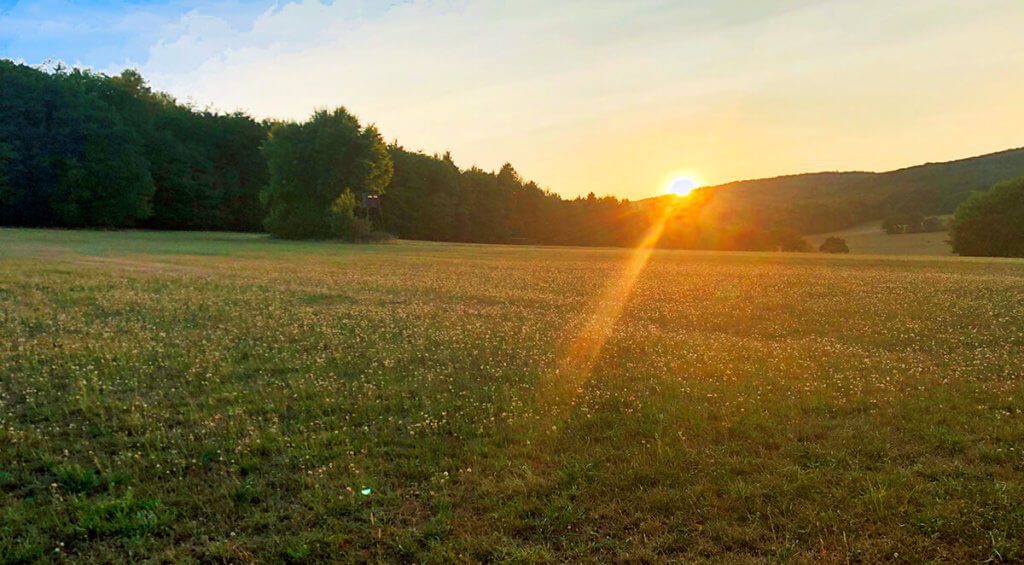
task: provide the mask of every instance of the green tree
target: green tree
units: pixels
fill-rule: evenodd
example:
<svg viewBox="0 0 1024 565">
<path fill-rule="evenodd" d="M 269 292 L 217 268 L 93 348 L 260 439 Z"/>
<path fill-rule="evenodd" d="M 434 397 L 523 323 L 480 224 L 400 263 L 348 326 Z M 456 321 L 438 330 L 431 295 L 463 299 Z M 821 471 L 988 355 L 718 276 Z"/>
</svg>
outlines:
<svg viewBox="0 0 1024 565">
<path fill-rule="evenodd" d="M 317 239 L 343 237 L 351 234 L 345 230 L 353 225 L 354 200 L 352 194 L 364 191 L 384 192 L 393 174 L 392 161 L 378 131 L 372 126 L 362 127 L 356 118 L 342 108 L 331 111 L 317 111 L 309 121 L 302 124 L 286 123 L 274 127 L 263 147 L 269 170 L 270 182 L 263 199 L 268 211 L 265 226 L 269 232 L 280 237 L 294 239 Z"/>
<path fill-rule="evenodd" d="M 9 206 L 14 197 L 8 182 L 8 174 L 7 172 L 8 164 L 16 159 L 16 155 L 12 146 L 6 143 L 0 142 L 0 207 Z"/>
<path fill-rule="evenodd" d="M 70 73 L 58 75 L 57 79 L 67 94 L 66 105 L 61 110 L 67 117 L 68 152 L 54 154 L 51 162 L 58 181 L 50 192 L 50 205 L 53 217 L 59 225 L 78 227 L 128 227 L 149 216 L 151 211 L 150 203 L 154 188 L 142 142 L 136 131 L 125 123 L 120 113 L 105 97 L 108 78 L 85 71 L 76 70 Z"/>
<path fill-rule="evenodd" d="M 460 171 L 448 154 L 441 156 L 410 152 L 397 145 L 393 145 L 388 148 L 394 164 L 394 174 L 383 197 L 384 214 L 388 232 L 402 238 L 447 241 L 465 241 L 467 236 L 469 219 L 467 205 Z"/>
<path fill-rule="evenodd" d="M 7 225 L 44 226 L 57 224 L 51 205 L 53 193 L 59 181 L 58 165 L 81 153 L 81 120 L 66 84 L 66 72 L 60 68 L 49 74 L 27 66 L 0 60 L 0 139 L 7 147 L 8 153 L 18 158 L 6 161 L 4 169 L 6 180 L 0 215 L 0 223 Z"/>
<path fill-rule="evenodd" d="M 151 90 L 138 72 L 129 70 L 116 77 L 58 66 L 49 72 L 0 59 L 0 133 L 3 186 L 0 190 L 0 224 L 34 226 L 109 227 L 140 226 L 164 229 L 212 229 L 261 230 L 264 214 L 258 195 L 267 185 L 267 165 L 260 148 L 270 127 L 242 114 L 221 115 L 180 105 L 169 95 Z"/>
<path fill-rule="evenodd" d="M 85 149 L 80 158 L 72 159 L 64 163 L 62 175 L 53 196 L 52 207 L 56 218 L 60 225 L 75 227 L 130 227 L 149 215 L 153 184 L 147 168 L 147 163 L 131 140 L 130 130 L 121 129 L 110 132 L 91 132 L 85 144 Z"/>
<path fill-rule="evenodd" d="M 819 247 L 819 251 L 825 253 L 849 253 L 850 251 L 845 239 L 836 237 L 828 237 Z"/>
<path fill-rule="evenodd" d="M 957 209 L 950 227 L 951 242 L 955 254 L 970 256 L 1024 257 L 1024 178 L 998 184 L 987 191 L 975 194 Z"/>
<path fill-rule="evenodd" d="M 108 97 L 118 109 L 119 113 L 140 135 L 144 143 L 155 187 L 152 216 L 145 225 L 159 229 L 212 229 L 259 230 L 265 214 L 257 196 L 267 185 L 266 161 L 259 151 L 269 128 L 242 113 L 224 115 L 201 111 L 179 104 L 168 94 L 152 91 L 138 72 L 128 70 L 111 79 Z"/>
</svg>

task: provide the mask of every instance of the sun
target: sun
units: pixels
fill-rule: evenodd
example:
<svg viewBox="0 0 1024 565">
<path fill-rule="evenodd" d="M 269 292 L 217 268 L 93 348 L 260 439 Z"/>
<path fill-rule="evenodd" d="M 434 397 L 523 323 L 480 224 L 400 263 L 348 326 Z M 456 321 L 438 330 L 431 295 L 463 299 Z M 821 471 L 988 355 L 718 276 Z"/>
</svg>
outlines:
<svg viewBox="0 0 1024 565">
<path fill-rule="evenodd" d="M 665 188 L 666 194 L 672 194 L 678 196 L 685 196 L 702 184 L 690 176 L 675 176 L 667 184 Z"/>
</svg>

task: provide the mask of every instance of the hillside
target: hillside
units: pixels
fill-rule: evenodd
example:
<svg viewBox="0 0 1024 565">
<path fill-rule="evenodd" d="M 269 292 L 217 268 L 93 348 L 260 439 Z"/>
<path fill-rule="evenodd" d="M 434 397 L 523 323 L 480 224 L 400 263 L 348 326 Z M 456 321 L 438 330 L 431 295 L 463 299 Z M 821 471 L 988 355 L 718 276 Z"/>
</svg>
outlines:
<svg viewBox="0 0 1024 565">
<path fill-rule="evenodd" d="M 829 237 L 838 237 L 845 240 L 853 254 L 876 255 L 901 255 L 952 256 L 952 249 L 947 241 L 950 237 L 948 232 L 913 233 L 890 235 L 883 231 L 879 219 L 842 230 L 806 237 L 808 242 L 815 250 Z"/>
<path fill-rule="evenodd" d="M 700 189 L 703 215 L 725 223 L 754 225 L 764 228 L 776 225 L 786 225 L 808 234 L 836 231 L 881 218 L 895 212 L 918 212 L 931 215 L 952 213 L 973 191 L 985 190 L 1000 181 L 1024 176 L 1024 147 L 950 162 L 932 163 L 881 173 L 861 172 L 835 172 L 803 174 L 734 182 Z"/>
</svg>

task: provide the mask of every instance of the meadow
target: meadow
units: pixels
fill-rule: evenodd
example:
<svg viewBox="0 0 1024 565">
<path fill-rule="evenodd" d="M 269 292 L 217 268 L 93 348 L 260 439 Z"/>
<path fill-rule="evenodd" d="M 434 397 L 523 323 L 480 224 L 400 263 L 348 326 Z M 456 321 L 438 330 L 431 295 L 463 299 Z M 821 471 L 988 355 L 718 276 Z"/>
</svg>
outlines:
<svg viewBox="0 0 1024 565">
<path fill-rule="evenodd" d="M 89 232 L 0 229 L 0 562 L 38 561 L 519 561 L 1014 561 L 1024 557 L 1024 261 L 921 257 L 656 251 L 627 292 L 609 295 L 629 263 L 630 250 L 411 243 L 359 245 L 278 242 L 262 236 L 215 233 Z"/>
<path fill-rule="evenodd" d="M 953 256 L 952 248 L 948 241 L 951 237 L 948 232 L 932 232 L 888 235 L 882 230 L 880 221 L 873 221 L 839 231 L 810 236 L 806 238 L 809 244 L 816 250 L 828 237 L 839 237 L 846 241 L 852 254 L 888 255 Z M 953 216 L 942 216 L 947 222 Z"/>
</svg>

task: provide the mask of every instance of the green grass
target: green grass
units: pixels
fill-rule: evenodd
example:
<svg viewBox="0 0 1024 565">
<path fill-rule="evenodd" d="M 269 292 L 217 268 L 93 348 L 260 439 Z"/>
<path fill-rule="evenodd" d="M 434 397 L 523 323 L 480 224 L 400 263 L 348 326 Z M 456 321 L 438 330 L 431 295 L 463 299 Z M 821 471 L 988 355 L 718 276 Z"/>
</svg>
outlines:
<svg viewBox="0 0 1024 565">
<path fill-rule="evenodd" d="M 840 231 L 806 237 L 806 239 L 816 250 L 827 237 L 837 237 L 845 239 L 852 253 L 870 255 L 888 255 L 953 256 L 952 248 L 948 241 L 950 237 L 949 232 L 916 233 L 892 235 L 887 234 L 882 230 L 880 221 L 873 221 Z M 948 220 L 953 216 L 945 216 L 944 219 Z"/>
<path fill-rule="evenodd" d="M 623 269 L 625 250 L 394 243 L 362 246 L 279 242 L 247 235 L 0 230 L 0 562 L 70 558 L 80 561 L 542 561 L 589 560 L 1014 561 L 1024 557 L 1024 261 L 658 251 L 634 288 L 593 370 L 573 388 L 558 369 L 568 347 L 595 312 L 595 299 Z"/>
</svg>

